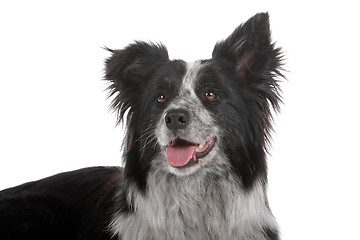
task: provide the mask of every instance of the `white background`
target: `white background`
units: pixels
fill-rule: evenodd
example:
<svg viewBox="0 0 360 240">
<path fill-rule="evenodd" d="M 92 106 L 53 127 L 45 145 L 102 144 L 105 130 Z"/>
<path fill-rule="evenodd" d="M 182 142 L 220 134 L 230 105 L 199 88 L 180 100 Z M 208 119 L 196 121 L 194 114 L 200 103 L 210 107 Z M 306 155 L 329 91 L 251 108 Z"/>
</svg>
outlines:
<svg viewBox="0 0 360 240">
<path fill-rule="evenodd" d="M 214 44 L 229 35 L 235 27 L 256 13 L 262 11 L 270 11 L 273 38 L 284 50 L 288 81 L 282 83 L 284 102 L 281 114 L 274 118 L 276 122 L 273 147 L 269 159 L 269 193 L 270 205 L 281 227 L 284 240 L 322 239 L 360 239 L 358 231 L 360 214 L 359 137 L 360 133 L 359 98 L 360 19 L 356 1 L 335 3 L 329 1 L 265 2 L 253 1 L 97 1 L 32 1 L 3 1 L 0 6 L 0 189 L 48 176 L 59 172 L 97 165 L 119 165 L 121 161 L 121 142 L 123 133 L 121 127 L 115 128 L 115 116 L 108 108 L 109 103 L 105 89 L 107 85 L 102 79 L 105 58 L 110 54 L 100 47 L 122 48 L 134 40 L 162 41 L 168 47 L 171 58 L 180 58 L 188 61 L 210 58 Z"/>
</svg>

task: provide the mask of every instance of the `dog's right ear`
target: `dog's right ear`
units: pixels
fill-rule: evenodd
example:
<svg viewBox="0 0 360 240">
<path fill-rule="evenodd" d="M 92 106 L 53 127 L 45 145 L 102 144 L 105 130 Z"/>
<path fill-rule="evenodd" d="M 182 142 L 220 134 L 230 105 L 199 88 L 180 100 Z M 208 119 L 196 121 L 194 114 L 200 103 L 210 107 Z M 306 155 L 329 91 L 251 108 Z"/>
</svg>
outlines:
<svg viewBox="0 0 360 240">
<path fill-rule="evenodd" d="M 112 56 L 105 61 L 106 66 L 105 71 L 105 79 L 111 82 L 109 87 L 110 93 L 109 97 L 114 97 L 112 103 L 111 107 L 119 113 L 119 120 L 121 120 L 124 114 L 127 109 L 134 106 L 138 100 L 142 91 L 141 90 L 146 84 L 156 69 L 165 62 L 169 60 L 167 49 L 162 44 L 158 44 L 142 42 L 136 42 L 121 50 L 113 50 L 105 48 L 112 53 Z"/>
</svg>

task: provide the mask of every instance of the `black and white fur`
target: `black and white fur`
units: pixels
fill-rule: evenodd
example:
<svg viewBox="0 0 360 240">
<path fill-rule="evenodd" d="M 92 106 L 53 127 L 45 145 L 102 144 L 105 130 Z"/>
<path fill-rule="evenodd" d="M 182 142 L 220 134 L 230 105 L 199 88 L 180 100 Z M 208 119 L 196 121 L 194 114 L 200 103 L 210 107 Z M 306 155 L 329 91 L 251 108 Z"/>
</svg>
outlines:
<svg viewBox="0 0 360 240">
<path fill-rule="evenodd" d="M 259 13 L 241 25 L 226 39 L 216 44 L 211 59 L 187 63 L 181 60 L 169 60 L 166 48 L 160 44 L 136 42 L 121 50 L 111 50 L 112 56 L 106 60 L 106 70 L 105 79 L 110 81 L 110 94 L 113 98 L 112 107 L 118 112 L 119 122 L 126 117 L 127 131 L 124 143 L 124 169 L 100 167 L 84 169 L 55 176 L 9 189 L 0 192 L 0 239 L 145 239 L 149 240 L 174 239 L 211 239 L 274 240 L 279 239 L 278 227 L 269 207 L 266 195 L 267 178 L 266 153 L 271 131 L 272 109 L 278 110 L 280 99 L 278 81 L 275 77 L 280 76 L 281 60 L 280 50 L 271 43 L 268 13 Z M 204 151 L 195 156 L 185 166 L 174 166 L 168 162 L 167 149 L 174 143 L 181 145 L 195 145 Z"/>
</svg>

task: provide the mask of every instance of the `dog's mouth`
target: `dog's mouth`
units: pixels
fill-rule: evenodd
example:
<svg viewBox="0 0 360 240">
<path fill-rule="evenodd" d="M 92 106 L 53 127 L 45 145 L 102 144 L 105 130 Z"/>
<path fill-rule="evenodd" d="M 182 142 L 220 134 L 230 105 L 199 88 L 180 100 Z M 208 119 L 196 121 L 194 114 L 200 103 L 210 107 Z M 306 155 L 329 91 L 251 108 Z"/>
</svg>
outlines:
<svg viewBox="0 0 360 240">
<path fill-rule="evenodd" d="M 183 139 L 177 138 L 171 141 L 166 148 L 167 158 L 171 166 L 178 168 L 189 167 L 194 165 L 198 163 L 198 160 L 205 157 L 210 153 L 213 148 L 215 144 L 217 139 L 216 137 L 213 137 L 204 144 L 199 144 L 193 143 Z"/>
</svg>

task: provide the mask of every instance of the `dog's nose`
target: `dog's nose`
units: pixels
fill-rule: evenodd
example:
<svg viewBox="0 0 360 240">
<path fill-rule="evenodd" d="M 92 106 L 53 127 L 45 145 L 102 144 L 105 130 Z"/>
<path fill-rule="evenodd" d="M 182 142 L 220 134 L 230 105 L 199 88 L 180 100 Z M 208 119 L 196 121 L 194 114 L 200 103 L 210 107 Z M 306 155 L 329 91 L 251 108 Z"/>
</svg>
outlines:
<svg viewBox="0 0 360 240">
<path fill-rule="evenodd" d="M 166 114 L 165 118 L 165 122 L 167 127 L 172 130 L 184 129 L 189 123 L 190 117 L 189 113 L 186 110 L 182 109 L 173 109 L 175 110 L 171 110 Z"/>
</svg>

